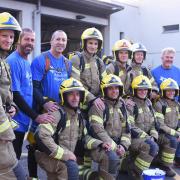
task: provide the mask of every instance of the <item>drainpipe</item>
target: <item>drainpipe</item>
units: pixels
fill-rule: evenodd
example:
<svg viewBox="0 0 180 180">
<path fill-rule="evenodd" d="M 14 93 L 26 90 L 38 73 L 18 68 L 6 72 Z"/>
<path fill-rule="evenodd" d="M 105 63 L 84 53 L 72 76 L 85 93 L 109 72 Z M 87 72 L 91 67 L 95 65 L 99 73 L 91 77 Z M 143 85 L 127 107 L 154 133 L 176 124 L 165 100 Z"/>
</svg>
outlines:
<svg viewBox="0 0 180 180">
<path fill-rule="evenodd" d="M 37 3 L 36 8 L 33 12 L 32 14 L 33 18 L 33 28 L 36 36 L 35 39 L 36 37 L 35 43 L 35 47 L 33 53 L 33 58 L 37 56 L 41 53 L 41 0 L 38 0 Z"/>
</svg>

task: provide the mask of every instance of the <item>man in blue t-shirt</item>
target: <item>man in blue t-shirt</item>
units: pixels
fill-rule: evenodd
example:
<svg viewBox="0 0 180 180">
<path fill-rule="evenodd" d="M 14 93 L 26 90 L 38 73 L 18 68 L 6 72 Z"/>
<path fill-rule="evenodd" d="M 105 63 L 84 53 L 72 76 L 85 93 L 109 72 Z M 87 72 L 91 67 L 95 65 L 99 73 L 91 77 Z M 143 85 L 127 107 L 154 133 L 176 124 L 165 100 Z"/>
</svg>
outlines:
<svg viewBox="0 0 180 180">
<path fill-rule="evenodd" d="M 170 78 L 174 79 L 178 84 L 180 88 L 180 68 L 177 67 L 173 65 L 174 60 L 175 58 L 175 54 L 176 52 L 174 48 L 164 48 L 162 51 L 161 60 L 162 58 L 162 65 L 161 65 L 157 67 L 152 70 L 152 74 L 158 85 L 159 87 L 162 82 L 163 81 L 168 78 Z M 180 142 L 177 148 L 175 159 L 176 162 L 175 162 L 178 167 L 180 167 Z M 180 101 L 180 97 L 179 95 L 179 99 Z"/>
<path fill-rule="evenodd" d="M 43 106 L 44 109 L 48 111 L 52 111 L 57 110 L 58 106 L 57 106 L 56 102 L 60 102 L 59 95 L 59 88 L 62 82 L 63 81 L 69 78 L 71 74 L 71 62 L 66 59 L 62 54 L 65 48 L 66 48 L 67 40 L 67 36 L 65 32 L 60 30 L 53 32 L 53 34 L 51 40 L 51 46 L 50 50 L 43 53 L 39 56 L 34 59 L 31 66 L 34 88 L 34 94 L 36 102 L 38 105 Z M 55 101 L 55 102 L 49 101 L 45 98 L 43 97 L 47 97 L 47 98 Z"/>
<path fill-rule="evenodd" d="M 162 61 L 162 65 L 161 65 L 157 67 L 152 70 L 152 74 L 154 77 L 158 85 L 159 86 L 165 79 L 170 78 L 174 79 L 178 84 L 179 86 L 180 84 L 180 69 L 177 67 L 173 65 L 174 60 L 175 56 L 175 49 L 173 48 L 164 48 L 162 51 L 162 55 L 161 57 Z"/>
<path fill-rule="evenodd" d="M 23 29 L 20 35 L 20 39 L 18 45 L 17 50 L 15 51 L 7 57 L 7 61 L 10 67 L 11 71 L 12 83 L 13 99 L 19 109 L 18 113 L 13 117 L 18 123 L 18 128 L 14 131 L 16 138 L 13 142 L 13 144 L 16 154 L 17 158 L 20 159 L 24 137 L 29 128 L 30 120 L 31 119 L 39 123 L 48 123 L 53 121 L 54 120 L 53 116 L 48 114 L 49 113 L 45 113 L 41 115 L 37 114 L 32 108 L 33 97 L 33 93 L 32 76 L 30 64 L 28 60 L 28 56 L 32 51 L 34 48 L 35 37 L 35 33 L 30 29 L 28 28 L 24 28 L 26 29 Z"/>
<path fill-rule="evenodd" d="M 31 67 L 32 73 L 33 86 L 34 104 L 36 111 L 39 112 L 43 109 L 48 112 L 52 112 L 57 110 L 59 108 L 58 104 L 60 103 L 59 92 L 59 88 L 62 82 L 67 79 L 71 76 L 71 68 L 72 70 L 71 62 L 65 58 L 62 54 L 66 47 L 67 43 L 67 36 L 65 32 L 61 30 L 56 30 L 52 35 L 50 43 L 51 45 L 51 49 L 43 53 L 32 61 Z M 35 168 L 35 162 L 32 162 L 33 157 L 34 159 L 34 154 L 33 150 L 29 149 L 28 153 L 29 167 L 29 173 L 31 177 L 37 177 L 37 168 Z M 35 123 L 33 123 L 30 130 L 33 133 L 38 125 Z M 31 147 L 33 146 L 28 146 Z"/>
</svg>

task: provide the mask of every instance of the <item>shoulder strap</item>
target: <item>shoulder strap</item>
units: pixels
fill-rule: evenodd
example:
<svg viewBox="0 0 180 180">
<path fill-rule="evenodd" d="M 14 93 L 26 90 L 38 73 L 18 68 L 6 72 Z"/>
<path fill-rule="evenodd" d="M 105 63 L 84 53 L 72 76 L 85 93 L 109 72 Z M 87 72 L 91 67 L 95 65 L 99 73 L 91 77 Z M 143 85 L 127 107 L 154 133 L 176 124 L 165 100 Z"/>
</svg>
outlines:
<svg viewBox="0 0 180 180">
<path fill-rule="evenodd" d="M 69 78 L 71 75 L 71 71 L 72 71 L 69 61 L 65 56 L 64 58 L 64 62 L 66 67 L 66 71 L 67 71 Z"/>
<path fill-rule="evenodd" d="M 161 103 L 162 107 L 162 113 L 165 117 L 167 105 L 166 102 L 165 102 L 162 100 L 158 101 Z"/>
<path fill-rule="evenodd" d="M 99 74 L 99 78 L 100 82 L 102 78 L 101 73 L 102 75 L 101 68 L 101 62 L 100 64 L 101 59 L 98 57 L 97 56 L 96 61 L 97 65 Z"/>
<path fill-rule="evenodd" d="M 79 68 L 81 71 L 82 73 L 84 71 L 85 67 L 85 63 L 84 58 L 82 54 L 82 53 L 77 51 L 76 54 L 79 58 L 80 61 Z"/>
<path fill-rule="evenodd" d="M 120 100 L 121 104 L 122 102 L 122 107 L 121 105 L 120 109 L 123 115 L 124 118 L 125 116 L 126 124 L 126 133 L 130 133 L 130 129 L 131 129 L 130 125 L 128 121 L 128 116 L 126 106 L 123 100 Z"/>
<path fill-rule="evenodd" d="M 130 65 L 126 64 L 126 71 L 127 73 L 132 70 L 132 67 Z"/>
<path fill-rule="evenodd" d="M 142 66 L 141 68 L 144 76 L 148 77 L 148 73 L 149 75 L 148 70 L 146 67 Z"/>
<path fill-rule="evenodd" d="M 48 51 L 44 52 L 41 54 L 44 56 L 45 60 L 45 75 L 50 69 L 50 59 L 48 55 Z"/>
<path fill-rule="evenodd" d="M 138 116 L 138 111 L 139 113 L 137 104 L 135 104 L 134 107 L 133 114 L 135 117 L 136 120 Z"/>
<path fill-rule="evenodd" d="M 66 125 L 66 114 L 63 108 L 61 107 L 60 106 L 59 110 L 61 117 L 57 125 L 57 127 L 55 133 L 53 135 L 54 140 L 57 145 L 58 143 L 58 137 L 59 133 L 63 131 L 65 129 Z"/>
<path fill-rule="evenodd" d="M 105 108 L 103 112 L 103 120 L 104 122 L 103 123 L 105 129 L 107 122 L 109 118 L 109 109 L 107 104 L 105 102 Z"/>
<path fill-rule="evenodd" d="M 114 66 L 114 75 L 119 76 L 119 68 L 116 62 L 112 62 L 112 63 Z"/>
</svg>

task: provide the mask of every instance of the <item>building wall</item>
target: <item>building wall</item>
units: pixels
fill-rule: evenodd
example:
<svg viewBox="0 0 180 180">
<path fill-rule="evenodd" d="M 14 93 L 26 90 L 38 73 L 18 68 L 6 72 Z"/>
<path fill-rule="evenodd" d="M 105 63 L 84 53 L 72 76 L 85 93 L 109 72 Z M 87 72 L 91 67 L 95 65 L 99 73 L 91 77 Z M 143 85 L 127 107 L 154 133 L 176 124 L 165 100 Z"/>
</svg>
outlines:
<svg viewBox="0 0 180 180">
<path fill-rule="evenodd" d="M 147 59 L 144 64 L 151 66 L 149 67 L 154 67 L 161 64 L 160 55 L 161 57 L 161 50 L 166 47 L 174 47 L 177 53 L 176 54 L 175 65 L 180 66 L 180 32 L 168 33 L 163 33 L 163 26 L 176 24 L 180 24 L 180 5 L 179 0 L 170 0 L 172 1 L 166 0 L 139 0 L 138 5 L 133 5 L 133 6 L 128 3 L 128 5 L 122 4 L 126 7 L 124 10 L 117 13 L 111 15 L 110 32 L 110 37 L 111 41 L 110 44 L 111 48 L 115 41 L 119 39 L 119 32 L 125 32 L 125 37 L 129 38 L 136 42 L 136 41 L 141 42 L 146 46 L 148 50 Z"/>
</svg>

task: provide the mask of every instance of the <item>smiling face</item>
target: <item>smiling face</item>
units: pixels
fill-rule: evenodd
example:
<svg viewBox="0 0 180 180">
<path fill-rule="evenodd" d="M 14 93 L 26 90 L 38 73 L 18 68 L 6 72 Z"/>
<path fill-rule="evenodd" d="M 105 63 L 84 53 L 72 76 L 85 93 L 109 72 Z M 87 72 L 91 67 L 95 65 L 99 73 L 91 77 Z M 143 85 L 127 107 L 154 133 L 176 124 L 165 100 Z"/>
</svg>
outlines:
<svg viewBox="0 0 180 180">
<path fill-rule="evenodd" d="M 128 59 L 129 54 L 127 50 L 120 50 L 118 53 L 118 60 L 123 63 L 125 63 L 129 60 Z"/>
<path fill-rule="evenodd" d="M 107 87 L 106 94 L 107 92 L 107 97 L 111 99 L 116 100 L 119 96 L 119 87 L 117 86 L 109 86 L 111 87 Z"/>
<path fill-rule="evenodd" d="M 171 89 L 172 90 L 168 89 L 170 90 L 165 90 L 165 96 L 169 99 L 174 99 L 175 95 L 175 90 Z"/>
<path fill-rule="evenodd" d="M 170 67 L 174 64 L 173 63 L 175 57 L 175 53 L 171 52 L 164 52 L 164 53 L 161 58 L 162 60 L 162 66 L 166 69 L 172 68 Z"/>
<path fill-rule="evenodd" d="M 20 43 L 18 44 L 18 48 L 23 56 L 26 57 L 33 51 L 35 44 L 35 33 L 33 32 L 24 32 L 21 38 L 20 39 Z"/>
<path fill-rule="evenodd" d="M 138 64 L 142 64 L 144 59 L 144 53 L 142 51 L 138 51 L 134 53 L 134 61 Z"/>
<path fill-rule="evenodd" d="M 141 99 L 145 99 L 146 98 L 148 93 L 148 89 L 137 89 L 137 97 L 139 97 Z"/>
<path fill-rule="evenodd" d="M 73 108 L 77 108 L 79 106 L 80 98 L 80 92 L 78 91 L 71 91 L 73 92 L 68 92 L 67 95 L 67 101 L 69 105 Z"/>
<path fill-rule="evenodd" d="M 0 48 L 4 50 L 5 51 L 9 51 L 14 41 L 14 31 L 12 30 L 0 30 Z"/>
<path fill-rule="evenodd" d="M 61 55 L 65 49 L 67 44 L 67 35 L 62 31 L 56 31 L 53 35 L 51 41 L 51 50 L 54 54 L 59 55 Z"/>
<path fill-rule="evenodd" d="M 98 49 L 98 40 L 96 39 L 87 39 L 86 44 L 86 49 L 89 54 L 93 54 L 92 55 L 97 53 Z"/>
</svg>

